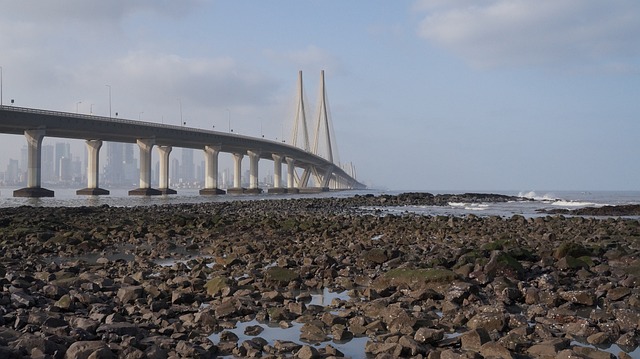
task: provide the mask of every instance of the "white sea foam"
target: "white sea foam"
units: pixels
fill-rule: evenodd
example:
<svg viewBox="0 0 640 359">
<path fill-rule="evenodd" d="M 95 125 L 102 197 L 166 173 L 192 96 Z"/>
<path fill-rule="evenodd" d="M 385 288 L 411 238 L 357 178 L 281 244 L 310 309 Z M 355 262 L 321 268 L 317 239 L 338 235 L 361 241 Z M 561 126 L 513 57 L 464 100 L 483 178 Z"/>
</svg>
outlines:
<svg viewBox="0 0 640 359">
<path fill-rule="evenodd" d="M 549 193 L 542 195 L 537 194 L 535 191 L 530 191 L 528 192 L 519 192 L 518 197 L 519 197 L 536 200 L 537 201 L 550 201 L 552 202 L 557 200 L 557 197 L 550 193 Z"/>
<path fill-rule="evenodd" d="M 466 210 L 475 211 L 480 211 L 485 210 L 490 206 L 487 204 L 467 203 L 457 202 L 448 202 L 448 205 L 455 208 L 458 208 Z"/>
<path fill-rule="evenodd" d="M 558 200 L 554 202 L 551 204 L 555 206 L 570 207 L 578 207 L 597 206 L 602 206 L 595 203 L 590 202 L 570 201 L 562 200 Z"/>
<path fill-rule="evenodd" d="M 482 211 L 488 209 L 489 205 L 487 204 L 472 204 L 465 206 L 465 210 L 478 211 Z"/>
</svg>

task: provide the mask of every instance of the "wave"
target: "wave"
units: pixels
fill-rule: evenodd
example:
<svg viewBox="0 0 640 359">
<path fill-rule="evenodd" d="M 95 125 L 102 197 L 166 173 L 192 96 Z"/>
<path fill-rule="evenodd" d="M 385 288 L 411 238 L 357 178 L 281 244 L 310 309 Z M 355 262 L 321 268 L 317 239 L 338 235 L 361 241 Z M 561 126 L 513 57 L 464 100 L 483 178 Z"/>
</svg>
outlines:
<svg viewBox="0 0 640 359">
<path fill-rule="evenodd" d="M 465 210 L 476 211 L 480 211 L 488 209 L 489 205 L 487 204 L 482 203 L 480 204 L 474 203 L 452 202 L 448 202 L 448 205 L 455 208 L 460 208 Z"/>
<path fill-rule="evenodd" d="M 552 205 L 556 206 L 569 207 L 582 207 L 595 206 L 599 207 L 603 205 L 602 204 L 598 204 L 591 202 L 570 201 L 562 200 L 557 200 L 552 203 Z"/>
<path fill-rule="evenodd" d="M 551 202 L 556 201 L 559 199 L 557 197 L 550 193 L 545 194 L 543 195 L 539 195 L 534 191 L 531 191 L 527 192 L 519 192 L 518 197 L 519 197 L 536 200 L 536 201 L 540 201 Z"/>
</svg>

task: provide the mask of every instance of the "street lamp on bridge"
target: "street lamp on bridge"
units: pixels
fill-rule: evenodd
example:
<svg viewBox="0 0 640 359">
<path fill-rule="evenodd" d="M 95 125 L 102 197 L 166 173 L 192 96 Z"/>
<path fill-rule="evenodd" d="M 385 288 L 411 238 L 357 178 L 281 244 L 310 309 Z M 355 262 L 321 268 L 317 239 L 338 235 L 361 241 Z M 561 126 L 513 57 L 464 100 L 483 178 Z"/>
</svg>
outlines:
<svg viewBox="0 0 640 359">
<path fill-rule="evenodd" d="M 78 101 L 76 104 L 76 113 L 79 113 L 79 104 L 83 103 L 81 102 L 83 101 Z"/>
<path fill-rule="evenodd" d="M 111 100 L 111 85 L 108 85 L 108 84 L 104 86 L 108 87 L 109 91 L 109 116 L 111 119 L 112 115 Z"/>
</svg>

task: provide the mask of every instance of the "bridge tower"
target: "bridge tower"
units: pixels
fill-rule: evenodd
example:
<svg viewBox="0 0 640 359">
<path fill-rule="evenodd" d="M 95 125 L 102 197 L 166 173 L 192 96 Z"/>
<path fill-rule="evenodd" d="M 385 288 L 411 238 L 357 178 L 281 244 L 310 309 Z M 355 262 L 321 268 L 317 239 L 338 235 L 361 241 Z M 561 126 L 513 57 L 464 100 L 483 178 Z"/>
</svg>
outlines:
<svg viewBox="0 0 640 359">
<path fill-rule="evenodd" d="M 315 183 L 315 187 L 327 190 L 331 187 L 337 187 L 336 179 L 333 174 L 334 167 L 339 166 L 339 158 L 335 140 L 335 136 L 330 115 L 329 107 L 325 84 L 324 71 L 322 69 L 320 79 L 320 84 L 315 121 L 315 131 L 313 134 L 313 143 L 311 147 L 309 141 L 309 137 L 306 120 L 306 112 L 301 71 L 299 71 L 298 82 L 298 98 L 296 112 L 292 134 L 292 144 L 307 151 L 325 159 L 331 164 L 325 168 L 305 167 L 300 175 L 297 171 L 293 173 L 297 187 L 302 188 L 308 188 L 311 178 Z M 299 144 L 299 138 L 301 132 L 303 139 L 303 143 Z"/>
<path fill-rule="evenodd" d="M 317 112 L 315 132 L 313 147 L 313 153 L 328 160 L 329 162 L 334 163 L 339 162 L 338 157 L 337 148 L 335 142 L 335 136 L 332 123 L 330 116 L 324 76 L 324 70 L 322 70 L 320 79 L 319 102 Z"/>
<path fill-rule="evenodd" d="M 304 93 L 303 86 L 302 71 L 299 71 L 298 76 L 298 99 L 296 107 L 296 112 L 294 120 L 294 125 L 292 131 L 292 145 L 303 149 L 308 152 L 310 151 L 309 137 L 306 116 L 305 98 Z M 300 130 L 302 133 L 302 144 L 298 145 L 298 137 L 300 134 Z"/>
</svg>

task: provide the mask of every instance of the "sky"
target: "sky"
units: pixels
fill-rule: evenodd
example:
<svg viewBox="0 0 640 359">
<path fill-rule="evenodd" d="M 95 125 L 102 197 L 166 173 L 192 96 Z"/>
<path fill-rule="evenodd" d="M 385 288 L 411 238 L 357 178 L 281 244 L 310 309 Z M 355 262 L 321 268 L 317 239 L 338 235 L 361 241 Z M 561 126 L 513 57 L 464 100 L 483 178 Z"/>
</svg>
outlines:
<svg viewBox="0 0 640 359">
<path fill-rule="evenodd" d="M 2 70 L 3 104 L 37 108 L 108 116 L 110 90 L 112 112 L 122 118 L 179 125 L 181 120 L 189 127 L 227 131 L 273 139 L 289 139 L 295 115 L 297 73 L 302 70 L 311 128 L 318 99 L 320 71 L 325 70 L 326 88 L 340 161 L 353 163 L 360 181 L 372 187 L 396 190 L 640 190 L 640 3 L 636 0 L 352 0 L 286 0 L 276 1 L 198 0 L 0 0 L 0 66 Z M 5 170 L 9 158 L 19 159 L 19 149 L 26 143 L 23 136 L 0 134 L 0 170 Z M 45 144 L 61 141 L 45 137 Z M 82 140 L 72 145 L 82 150 Z"/>
</svg>

